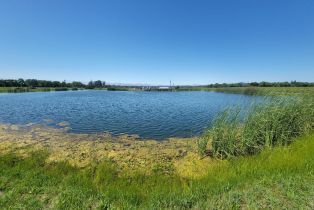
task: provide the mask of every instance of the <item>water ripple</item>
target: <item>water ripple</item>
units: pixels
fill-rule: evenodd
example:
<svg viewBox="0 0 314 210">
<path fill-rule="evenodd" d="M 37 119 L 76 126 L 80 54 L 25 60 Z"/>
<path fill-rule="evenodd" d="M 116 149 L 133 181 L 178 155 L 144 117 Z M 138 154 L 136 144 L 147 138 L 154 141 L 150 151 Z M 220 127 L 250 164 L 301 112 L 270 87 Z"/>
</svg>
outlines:
<svg viewBox="0 0 314 210">
<path fill-rule="evenodd" d="M 109 132 L 118 135 L 123 133 L 128 134 L 136 134 L 143 138 L 165 139 L 171 137 L 187 137 L 200 134 L 210 124 L 217 113 L 227 106 L 247 106 L 254 101 L 261 101 L 262 97 L 256 97 L 232 94 L 227 94 L 208 92 L 122 92 L 97 91 L 78 91 L 74 92 L 33 93 L 21 94 L 6 94 L 0 95 L 0 122 L 5 123 L 15 123 L 19 124 L 36 123 L 42 123 L 48 119 L 53 121 L 56 125 L 60 122 L 68 122 L 71 128 L 70 132 L 82 133 Z"/>
</svg>

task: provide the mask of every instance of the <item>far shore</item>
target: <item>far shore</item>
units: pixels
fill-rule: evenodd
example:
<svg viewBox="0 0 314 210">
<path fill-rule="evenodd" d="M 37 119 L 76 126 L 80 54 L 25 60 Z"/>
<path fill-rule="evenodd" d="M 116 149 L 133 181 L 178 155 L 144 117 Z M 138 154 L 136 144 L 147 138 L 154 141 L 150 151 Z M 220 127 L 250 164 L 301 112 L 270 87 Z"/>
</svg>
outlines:
<svg viewBox="0 0 314 210">
<path fill-rule="evenodd" d="M 212 87 L 181 87 L 165 89 L 161 89 L 155 88 L 145 89 L 140 87 L 113 86 L 115 87 L 99 88 L 94 88 L 90 89 L 86 88 L 70 88 L 66 87 L 62 88 L 40 87 L 35 88 L 21 87 L 0 87 L 0 93 L 14 93 L 35 92 L 39 92 L 62 91 L 68 91 L 91 90 L 116 91 L 130 91 L 163 92 L 167 92 L 190 91 L 201 91 L 218 92 L 239 94 L 252 95 L 291 95 L 310 94 L 314 94 L 314 87 L 250 87 L 252 86 L 246 87 L 224 87 L 218 88 Z"/>
</svg>

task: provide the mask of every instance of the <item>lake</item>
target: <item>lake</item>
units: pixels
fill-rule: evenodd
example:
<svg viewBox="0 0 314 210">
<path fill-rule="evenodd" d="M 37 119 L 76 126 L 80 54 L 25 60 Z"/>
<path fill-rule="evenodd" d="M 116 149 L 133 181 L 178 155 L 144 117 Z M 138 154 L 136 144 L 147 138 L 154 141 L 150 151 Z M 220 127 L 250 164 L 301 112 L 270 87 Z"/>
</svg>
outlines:
<svg viewBox="0 0 314 210">
<path fill-rule="evenodd" d="M 201 134 L 206 127 L 210 126 L 217 113 L 229 106 L 249 106 L 252 102 L 261 100 L 261 97 L 236 94 L 230 94 L 210 92 L 138 92 L 116 91 L 101 91 L 92 90 L 88 91 L 50 92 L 21 93 L 9 94 L 0 94 L 0 123 L 24 124 L 33 123 L 45 124 L 57 127 L 60 122 L 67 122 L 70 128 L 69 132 L 80 133 L 86 133 L 109 132 L 115 135 L 127 134 L 131 135 L 135 134 L 144 139 L 165 139 L 171 137 L 189 137 Z"/>
</svg>

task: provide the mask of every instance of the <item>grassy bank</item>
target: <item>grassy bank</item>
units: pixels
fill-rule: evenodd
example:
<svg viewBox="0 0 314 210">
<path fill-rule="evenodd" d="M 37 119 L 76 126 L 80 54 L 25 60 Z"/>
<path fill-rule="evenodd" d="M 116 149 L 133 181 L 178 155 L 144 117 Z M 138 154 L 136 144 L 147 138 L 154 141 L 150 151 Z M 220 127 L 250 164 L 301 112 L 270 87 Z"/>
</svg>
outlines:
<svg viewBox="0 0 314 210">
<path fill-rule="evenodd" d="M 30 156 L 23 158 L 12 153 L 0 156 L 0 209 L 40 209 L 44 208 L 59 209 L 156 209 L 162 208 L 175 209 L 215 209 L 220 208 L 229 209 L 233 208 L 240 209 L 268 208 L 283 209 L 314 209 L 313 199 L 314 193 L 314 160 L 312 156 L 314 152 L 314 135 L 309 135 L 298 139 L 289 146 L 266 150 L 256 156 L 231 159 L 227 161 L 215 160 L 204 177 L 197 179 L 183 178 L 175 174 L 166 175 L 158 173 L 147 175 L 140 174 L 129 176 L 120 173 L 116 170 L 115 163 L 111 161 L 94 162 L 84 168 L 73 167 L 66 162 L 47 163 L 46 158 L 49 154 L 42 152 L 34 153 Z"/>
<path fill-rule="evenodd" d="M 35 89 L 24 87 L 0 87 L 0 93 L 12 93 L 29 92 L 45 92 L 50 91 L 53 89 L 51 88 L 33 88 Z"/>
<path fill-rule="evenodd" d="M 307 94 L 310 95 L 314 95 L 314 87 L 234 87 L 218 88 L 196 87 L 178 87 L 180 88 L 168 89 L 164 90 L 156 89 L 149 89 L 149 91 L 158 91 L 158 92 L 163 91 L 169 92 L 170 91 L 176 92 L 181 91 L 206 91 L 215 92 L 232 93 L 239 94 L 269 96 L 269 95 L 276 96 L 299 95 Z M 46 87 L 48 88 L 42 87 L 38 88 L 18 87 L 0 87 L 0 93 L 9 93 L 32 92 L 40 92 L 59 91 L 63 91 L 83 89 L 85 88 L 52 88 Z M 133 87 L 119 86 L 112 86 L 107 88 L 102 88 L 86 89 L 89 90 L 98 90 L 119 91 L 148 91 L 147 89 L 137 88 Z"/>
<path fill-rule="evenodd" d="M 179 87 L 171 89 L 165 90 L 166 91 L 172 91 L 176 92 L 181 91 L 202 91 L 217 92 L 228 93 L 241 94 L 250 95 L 271 96 L 288 96 L 290 95 L 297 96 L 305 94 L 310 95 L 314 95 L 314 87 L 257 87 L 253 86 L 241 87 L 231 87 L 211 88 L 203 86 L 199 86 L 195 87 L 191 86 L 192 87 Z"/>
<path fill-rule="evenodd" d="M 277 96 L 296 95 L 300 95 L 307 94 L 314 95 L 314 87 L 228 87 L 224 88 L 206 88 L 202 90 L 210 91 L 228 93 L 242 94 L 251 95 L 257 95 L 266 96 L 264 95 L 270 96 L 268 95 Z"/>
</svg>

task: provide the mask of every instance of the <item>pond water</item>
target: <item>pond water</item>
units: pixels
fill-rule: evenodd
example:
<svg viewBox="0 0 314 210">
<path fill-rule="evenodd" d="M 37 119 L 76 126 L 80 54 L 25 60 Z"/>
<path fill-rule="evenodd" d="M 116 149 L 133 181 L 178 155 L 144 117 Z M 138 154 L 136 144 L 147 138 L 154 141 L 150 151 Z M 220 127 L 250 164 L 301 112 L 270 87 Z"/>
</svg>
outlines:
<svg viewBox="0 0 314 210">
<path fill-rule="evenodd" d="M 141 92 L 111 91 L 100 91 L 92 90 L 90 91 L 47 92 L 4 94 L 0 94 L 0 123 L 24 124 L 33 123 L 41 123 L 56 126 L 61 122 L 67 122 L 70 128 L 69 132 L 80 133 L 86 133 L 109 132 L 115 135 L 126 134 L 135 134 L 145 139 L 165 139 L 171 137 L 187 137 L 199 135 L 210 125 L 218 112 L 229 106 L 249 106 L 252 102 L 261 100 L 261 97 L 210 92 Z"/>
</svg>

